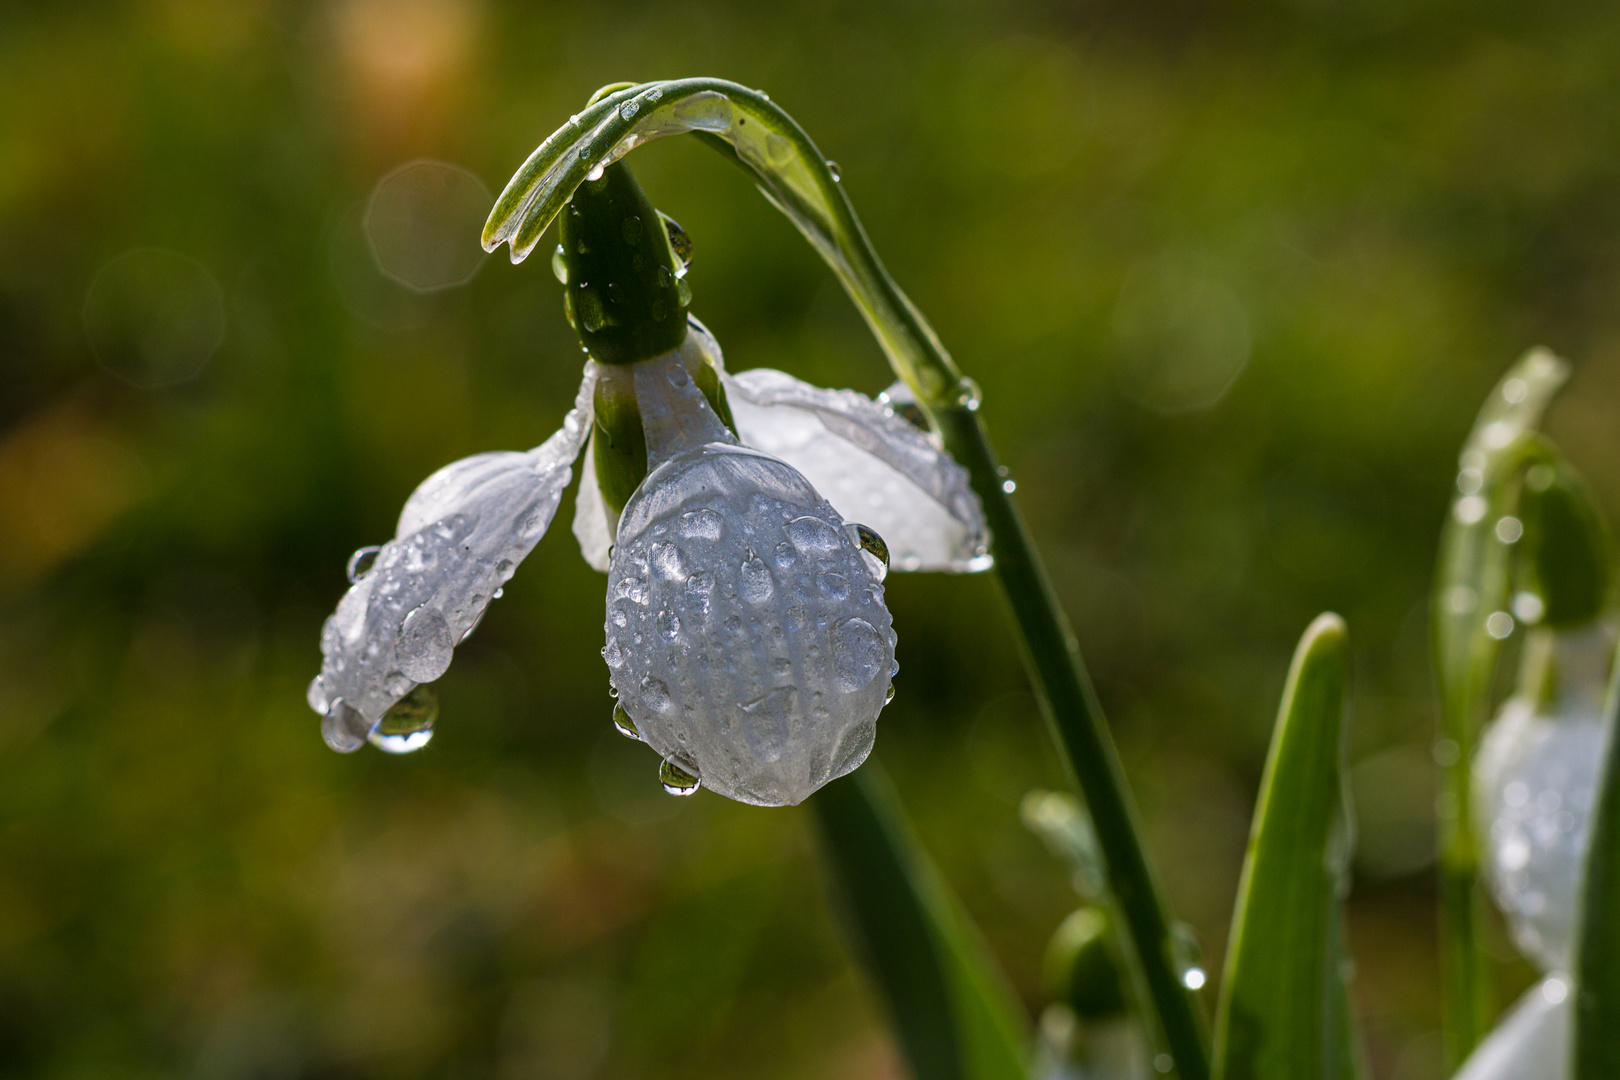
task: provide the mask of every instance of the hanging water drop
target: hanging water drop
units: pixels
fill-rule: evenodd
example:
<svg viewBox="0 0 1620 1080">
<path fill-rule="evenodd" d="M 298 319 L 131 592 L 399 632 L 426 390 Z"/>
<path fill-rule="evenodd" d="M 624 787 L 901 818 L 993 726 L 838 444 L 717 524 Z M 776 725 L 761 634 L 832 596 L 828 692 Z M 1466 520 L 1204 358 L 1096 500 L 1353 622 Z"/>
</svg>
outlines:
<svg viewBox="0 0 1620 1080">
<path fill-rule="evenodd" d="M 875 530 L 863 524 L 855 523 L 846 523 L 845 528 L 849 533 L 856 546 L 862 553 L 863 561 L 874 580 L 881 583 L 884 579 L 890 567 L 890 554 L 887 544 Z"/>
<path fill-rule="evenodd" d="M 828 159 L 825 163 L 832 179 L 836 182 L 841 182 L 841 171 L 839 166 L 835 161 Z"/>
<path fill-rule="evenodd" d="M 677 276 L 684 276 L 690 264 L 693 245 L 689 236 L 678 222 L 660 212 L 660 217 L 664 225 L 672 250 L 678 262 Z"/>
<path fill-rule="evenodd" d="M 612 714 L 612 721 L 615 728 L 618 733 L 632 740 L 640 741 L 641 737 L 635 723 L 621 704 L 616 704 Z"/>
<path fill-rule="evenodd" d="M 690 286 L 686 280 L 682 277 L 677 279 L 676 285 L 677 295 L 680 303 L 683 307 L 690 305 L 692 298 L 692 291 Z"/>
<path fill-rule="evenodd" d="M 417 686 L 385 713 L 377 728 L 368 736 L 371 743 L 386 752 L 397 754 L 409 753 L 421 749 L 432 739 L 434 725 L 439 715 L 439 703 L 435 693 L 429 686 Z"/>
<path fill-rule="evenodd" d="M 352 554 L 347 562 L 346 569 L 347 578 L 351 583 L 356 583 L 372 569 L 381 550 L 381 546 L 367 546 L 359 549 Z"/>
<path fill-rule="evenodd" d="M 896 689 L 892 683 L 891 683 L 886 691 L 884 704 L 886 705 L 892 702 L 896 693 Z"/>
<path fill-rule="evenodd" d="M 341 753 L 350 753 L 360 748 L 365 742 L 370 726 L 361 713 L 340 698 L 333 701 L 322 722 L 322 736 L 330 748 Z"/>
<path fill-rule="evenodd" d="M 434 608 L 424 605 L 412 611 L 401 624 L 395 641 L 396 659 L 400 670 L 413 681 L 419 683 L 431 682 L 443 675 L 451 662 L 454 644 L 448 624 L 443 615 Z"/>
<path fill-rule="evenodd" d="M 562 284 L 567 285 L 569 280 L 569 274 L 563 246 L 559 243 L 554 250 L 551 260 L 551 266 L 555 277 Z"/>
<path fill-rule="evenodd" d="M 659 771 L 659 779 L 664 789 L 668 794 L 676 796 L 689 796 L 696 792 L 701 784 L 699 778 L 668 759 L 661 763 Z"/>
<path fill-rule="evenodd" d="M 604 163 L 598 162 L 587 172 L 585 179 L 588 182 L 593 182 L 600 181 L 603 177 L 605 170 Z"/>
</svg>

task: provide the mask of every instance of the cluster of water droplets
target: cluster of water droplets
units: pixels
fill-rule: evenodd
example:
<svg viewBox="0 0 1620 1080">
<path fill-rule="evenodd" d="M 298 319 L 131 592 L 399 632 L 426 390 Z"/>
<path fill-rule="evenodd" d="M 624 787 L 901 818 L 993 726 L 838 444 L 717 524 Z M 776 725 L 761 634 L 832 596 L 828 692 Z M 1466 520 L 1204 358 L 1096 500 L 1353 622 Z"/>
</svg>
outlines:
<svg viewBox="0 0 1620 1080">
<path fill-rule="evenodd" d="M 687 794 L 701 783 L 720 794 L 757 805 L 790 805 L 863 762 L 873 745 L 876 717 L 891 695 L 895 637 L 882 595 L 887 549 L 875 531 L 846 523 L 800 474 L 777 458 L 739 446 L 723 431 L 680 363 L 659 359 L 635 382 L 647 429 L 652 470 L 624 510 L 610 564 L 604 653 L 619 700 L 614 719 L 620 730 L 646 741 L 665 760 L 660 779 L 671 793 Z"/>
</svg>

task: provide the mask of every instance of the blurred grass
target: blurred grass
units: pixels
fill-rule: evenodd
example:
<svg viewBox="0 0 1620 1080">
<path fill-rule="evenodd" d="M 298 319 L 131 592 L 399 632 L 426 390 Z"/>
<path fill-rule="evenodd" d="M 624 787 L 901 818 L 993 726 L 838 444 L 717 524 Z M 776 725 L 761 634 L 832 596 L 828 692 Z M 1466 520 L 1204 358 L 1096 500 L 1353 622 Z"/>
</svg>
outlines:
<svg viewBox="0 0 1620 1080">
<path fill-rule="evenodd" d="M 579 356 L 545 267 L 490 260 L 468 287 L 423 297 L 392 286 L 365 262 L 358 210 L 378 177 L 418 156 L 454 161 L 496 189 L 543 136 L 608 80 L 713 73 L 768 89 L 830 153 L 888 265 L 972 374 L 1118 731 L 1171 896 L 1218 971 L 1250 810 L 1297 626 L 1330 607 L 1355 627 L 1356 759 L 1425 749 L 1434 715 L 1422 605 L 1458 448 L 1483 395 L 1524 346 L 1545 341 L 1577 367 L 1547 426 L 1613 512 L 1620 506 L 1620 246 L 1620 16 L 1598 5 L 1287 2 L 895 5 L 539 4 L 467 0 L 153 1 L 0 8 L 0 1068 L 26 1076 L 895 1076 L 899 1058 L 827 912 L 806 816 L 661 795 L 649 755 L 611 733 L 601 648 L 601 579 L 580 562 L 564 514 L 443 681 L 440 734 L 414 759 L 331 755 L 301 699 L 349 551 L 386 537 L 410 488 L 457 455 L 535 445 L 556 426 L 577 385 Z M 990 581 L 891 578 L 903 668 L 878 746 L 923 839 L 1032 1006 L 1045 940 L 1072 903 L 1061 873 L 1017 823 L 1022 791 L 1059 782 Z M 875 393 L 888 381 L 879 353 L 814 255 L 740 177 L 697 146 L 673 140 L 637 153 L 638 176 L 695 240 L 694 309 L 719 335 L 732 367 L 771 366 Z M 98 366 L 82 316 L 97 271 L 136 248 L 175 250 L 206 267 L 225 297 L 226 341 L 192 381 L 140 390 Z M 1348 913 L 1374 1070 L 1404 1080 L 1436 1076 L 1433 895 L 1426 871 L 1387 857 L 1364 865 Z M 1177 387 L 1234 358 L 1245 365 L 1213 406 L 1180 413 Z M 1506 989 L 1529 980 L 1501 942 Z M 1383 842 L 1411 834 L 1407 808 Z"/>
</svg>

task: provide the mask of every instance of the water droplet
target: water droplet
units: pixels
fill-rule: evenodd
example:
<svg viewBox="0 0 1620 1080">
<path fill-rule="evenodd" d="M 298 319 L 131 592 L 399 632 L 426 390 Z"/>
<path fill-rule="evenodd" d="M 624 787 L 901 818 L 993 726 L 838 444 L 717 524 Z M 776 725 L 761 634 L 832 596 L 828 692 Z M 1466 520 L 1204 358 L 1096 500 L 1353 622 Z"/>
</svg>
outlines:
<svg viewBox="0 0 1620 1080">
<path fill-rule="evenodd" d="M 432 738 L 434 725 L 439 715 L 439 704 L 435 692 L 429 686 L 417 686 L 391 707 L 384 715 L 377 728 L 369 737 L 372 744 L 387 752 L 398 754 L 413 752 L 425 746 Z"/>
<path fill-rule="evenodd" d="M 367 546 L 356 550 L 350 557 L 347 563 L 346 572 L 348 580 L 352 583 L 356 583 L 372 569 L 381 550 L 381 546 Z"/>
<path fill-rule="evenodd" d="M 725 522 L 719 512 L 705 508 L 681 514 L 679 530 L 683 537 L 711 541 L 720 540 Z"/>
<path fill-rule="evenodd" d="M 1518 404 L 1527 399 L 1529 389 L 1528 385 L 1523 379 L 1514 378 L 1509 380 L 1503 385 L 1502 392 L 1504 399 L 1512 404 Z"/>
<path fill-rule="evenodd" d="M 845 527 L 857 547 L 861 552 L 868 570 L 874 580 L 880 582 L 884 580 L 890 567 L 890 554 L 887 544 L 875 530 L 863 524 L 855 523 L 846 523 Z"/>
<path fill-rule="evenodd" d="M 1513 631 L 1515 624 L 1514 618 L 1505 611 L 1497 611 L 1488 616 L 1485 622 L 1486 631 L 1493 638 L 1499 640 L 1507 638 Z"/>
<path fill-rule="evenodd" d="M 1509 516 L 1503 516 L 1496 524 L 1495 532 L 1498 539 L 1505 544 L 1511 544 L 1516 542 L 1522 537 L 1524 529 L 1521 521 L 1517 517 Z"/>
<path fill-rule="evenodd" d="M 1182 980 L 1185 987 L 1191 990 L 1200 990 L 1205 984 L 1207 976 L 1201 967 L 1194 966 L 1186 969 L 1182 974 Z"/>
<path fill-rule="evenodd" d="M 839 166 L 835 161 L 828 159 L 825 163 L 827 168 L 831 174 L 831 178 L 836 182 L 841 181 L 841 171 Z"/>
<path fill-rule="evenodd" d="M 622 220 L 621 227 L 622 235 L 626 244 L 633 247 L 639 243 L 643 235 L 643 224 L 641 218 L 637 215 L 631 215 Z"/>
<path fill-rule="evenodd" d="M 885 695 L 885 706 L 893 701 L 896 694 L 896 687 L 891 683 L 888 688 Z"/>
<path fill-rule="evenodd" d="M 790 569 L 798 562 L 798 555 L 796 550 L 790 543 L 784 542 L 776 546 L 774 553 L 774 560 L 777 566 L 784 570 Z"/>
<path fill-rule="evenodd" d="M 686 585 L 687 600 L 690 612 L 700 620 L 708 615 L 711 605 L 711 596 L 714 584 L 712 575 L 702 570 L 689 576 Z"/>
<path fill-rule="evenodd" d="M 1486 499 L 1476 494 L 1462 497 L 1457 500 L 1453 508 L 1453 515 L 1460 524 L 1470 525 L 1478 523 L 1485 515 L 1487 508 Z"/>
<path fill-rule="evenodd" d="M 454 644 L 448 623 L 439 611 L 424 604 L 412 611 L 402 623 L 395 641 L 396 658 L 399 669 L 414 682 L 423 683 L 434 681 L 444 674 L 451 662 Z"/>
<path fill-rule="evenodd" d="M 639 112 L 640 104 L 639 100 L 631 100 L 621 105 L 619 109 L 619 116 L 625 120 L 630 120 Z"/>
<path fill-rule="evenodd" d="M 660 579 L 677 582 L 686 581 L 687 574 L 681 552 L 675 544 L 666 542 L 655 542 L 651 545 L 649 559 L 652 570 Z"/>
<path fill-rule="evenodd" d="M 749 603 L 762 603 L 771 596 L 774 587 L 770 572 L 763 562 L 749 548 L 739 568 L 737 590 L 738 596 Z"/>
<path fill-rule="evenodd" d="M 595 291 L 583 285 L 573 294 L 573 306 L 577 317 L 586 332 L 598 332 L 606 325 L 606 317 L 601 300 Z"/>
<path fill-rule="evenodd" d="M 964 376 L 957 385 L 956 404 L 969 411 L 977 411 L 981 404 L 981 390 L 975 381 L 968 377 Z"/>
<path fill-rule="evenodd" d="M 605 167 L 604 163 L 598 162 L 587 172 L 585 179 L 588 182 L 595 182 L 599 181 L 603 178 Z"/>
<path fill-rule="evenodd" d="M 643 704 L 656 713 L 666 713 L 674 707 L 667 684 L 652 675 L 647 675 L 642 681 L 638 693 Z"/>
<path fill-rule="evenodd" d="M 665 215 L 661 215 L 672 251 L 678 262 L 677 276 L 684 275 L 691 261 L 693 245 L 689 236 L 677 221 Z"/>
<path fill-rule="evenodd" d="M 1521 591 L 1514 596 L 1512 603 L 1513 614 L 1522 622 L 1531 625 L 1539 623 L 1545 613 L 1545 605 L 1540 596 L 1533 592 L 1527 591 Z"/>
<path fill-rule="evenodd" d="M 309 684 L 306 693 L 306 699 L 312 710 L 317 713 L 324 716 L 330 706 L 321 676 L 317 675 Z"/>
<path fill-rule="evenodd" d="M 806 515 L 795 518 L 787 524 L 785 530 L 789 539 L 800 551 L 810 555 L 829 555 L 839 550 L 841 539 L 836 529 L 828 522 L 822 518 Z"/>
<path fill-rule="evenodd" d="M 641 737 L 639 731 L 628 713 L 621 704 L 616 704 L 612 714 L 613 724 L 618 733 L 630 739 L 640 741 Z"/>
<path fill-rule="evenodd" d="M 679 304 L 683 307 L 689 306 L 692 299 L 692 291 L 690 286 L 687 282 L 684 277 L 676 279 L 676 288 Z"/>
<path fill-rule="evenodd" d="M 1456 481 L 1459 492 L 1466 495 L 1471 495 L 1477 493 L 1483 485 L 1483 474 L 1481 470 L 1473 468 L 1463 468 L 1459 473 Z"/>
<path fill-rule="evenodd" d="M 681 626 L 679 616 L 672 610 L 666 609 L 659 612 L 656 620 L 658 632 L 666 641 L 673 643 L 679 638 Z"/>
<path fill-rule="evenodd" d="M 849 585 L 848 578 L 841 574 L 830 572 L 825 572 L 817 576 L 817 586 L 823 595 L 834 601 L 842 601 L 847 599 L 849 595 Z"/>
<path fill-rule="evenodd" d="M 559 243 L 554 250 L 551 260 L 552 271 L 557 280 L 564 285 L 568 284 L 569 274 L 563 246 Z"/>
<path fill-rule="evenodd" d="M 671 761 L 666 760 L 661 763 L 659 777 L 662 787 L 668 794 L 676 796 L 689 796 L 695 793 L 701 784 L 699 778 Z"/>
<path fill-rule="evenodd" d="M 503 598 L 504 593 L 504 587 L 498 587 L 491 593 L 491 600 Z"/>
<path fill-rule="evenodd" d="M 877 631 L 868 621 L 857 618 L 842 621 L 833 631 L 833 653 L 836 681 L 839 689 L 849 692 L 858 691 L 870 683 L 880 672 L 885 651 Z"/>
<path fill-rule="evenodd" d="M 341 753 L 352 753 L 365 743 L 370 726 L 361 713 L 339 697 L 333 701 L 322 722 L 322 736 L 330 748 Z"/>
<path fill-rule="evenodd" d="M 1009 478 L 1002 481 L 1001 486 L 1002 491 L 1007 494 L 1013 494 L 1017 489 L 1017 485 L 1016 481 Z"/>
</svg>

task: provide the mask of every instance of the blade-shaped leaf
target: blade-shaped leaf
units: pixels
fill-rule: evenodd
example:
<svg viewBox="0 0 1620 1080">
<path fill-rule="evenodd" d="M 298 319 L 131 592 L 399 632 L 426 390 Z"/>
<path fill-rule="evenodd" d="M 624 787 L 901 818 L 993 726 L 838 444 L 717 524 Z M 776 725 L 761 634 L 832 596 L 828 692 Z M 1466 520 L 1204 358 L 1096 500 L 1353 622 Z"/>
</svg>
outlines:
<svg viewBox="0 0 1620 1080">
<path fill-rule="evenodd" d="M 836 872 L 859 953 L 885 996 L 916 1080 L 1011 1080 L 1025 1076 L 1028 1034 L 1022 1012 L 976 931 L 910 831 L 892 787 L 874 761 L 823 788 L 811 798 L 829 862 Z"/>
<path fill-rule="evenodd" d="M 1607 1080 L 1620 1075 L 1620 950 L 1620 740 L 1613 736 L 1620 719 L 1620 656 L 1616 656 L 1605 711 L 1609 742 L 1590 832 L 1579 934 L 1575 953 L 1577 972 L 1573 1080 Z"/>
<path fill-rule="evenodd" d="M 1506 611 L 1511 549 L 1497 530 L 1498 523 L 1516 509 L 1525 465 L 1536 452 L 1536 426 L 1548 402 L 1568 376 L 1568 364 L 1545 349 L 1532 349 L 1510 369 L 1489 396 L 1460 455 L 1457 489 L 1442 535 L 1431 608 L 1442 711 L 1441 730 L 1448 743 L 1445 795 L 1440 802 L 1440 864 L 1443 919 L 1442 957 L 1446 1047 L 1451 1066 L 1459 1064 L 1483 1036 L 1493 1011 L 1477 939 L 1476 849 L 1468 818 L 1473 741 L 1484 715 L 1501 640 L 1513 625 Z"/>
<path fill-rule="evenodd" d="M 1346 700 L 1348 665 L 1346 626 L 1337 615 L 1324 614 L 1308 628 L 1295 653 L 1270 750 L 1248 848 L 1232 931 L 1216 1034 L 1215 1075 L 1226 1080 L 1338 1080 L 1349 1073 L 1341 911 L 1352 841 L 1345 770 Z"/>
</svg>

